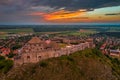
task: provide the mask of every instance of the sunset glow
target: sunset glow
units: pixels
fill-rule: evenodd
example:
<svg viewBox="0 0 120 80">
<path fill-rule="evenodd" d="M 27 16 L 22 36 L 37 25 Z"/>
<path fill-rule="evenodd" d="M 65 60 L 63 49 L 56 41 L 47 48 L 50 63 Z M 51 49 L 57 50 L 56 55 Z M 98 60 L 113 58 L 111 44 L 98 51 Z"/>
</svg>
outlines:
<svg viewBox="0 0 120 80">
<path fill-rule="evenodd" d="M 53 1 L 45 0 L 29 0 L 18 0 L 20 1 L 12 0 L 1 0 L 0 3 L 0 23 L 71 23 L 94 22 L 92 23 L 101 22 L 109 22 L 107 23 L 115 22 L 119 23 L 120 21 L 120 0 L 115 1 L 111 0 L 101 0 L 101 2 L 98 0 L 91 0 L 93 1 L 88 0 L 82 1 L 84 0 L 69 0 L 71 1 L 65 0 L 51 0 Z"/>
<path fill-rule="evenodd" d="M 49 21 L 54 20 L 66 19 L 77 18 L 81 15 L 85 13 L 86 12 L 79 11 L 75 11 L 73 12 L 69 11 L 61 10 L 56 12 L 55 12 L 45 15 L 45 19 Z"/>
<path fill-rule="evenodd" d="M 62 9 L 63 10 L 59 10 L 54 12 L 47 13 L 43 12 L 34 12 L 29 15 L 34 16 L 42 16 L 44 20 L 44 21 L 49 22 L 61 22 L 59 23 L 63 22 L 61 23 L 65 22 L 69 22 L 67 23 L 72 22 L 109 22 L 120 21 L 120 15 L 106 16 L 105 14 L 107 11 L 103 13 L 97 13 L 101 10 L 100 9 L 92 11 L 88 11 L 85 9 L 81 9 L 74 11 L 70 11 Z"/>
</svg>

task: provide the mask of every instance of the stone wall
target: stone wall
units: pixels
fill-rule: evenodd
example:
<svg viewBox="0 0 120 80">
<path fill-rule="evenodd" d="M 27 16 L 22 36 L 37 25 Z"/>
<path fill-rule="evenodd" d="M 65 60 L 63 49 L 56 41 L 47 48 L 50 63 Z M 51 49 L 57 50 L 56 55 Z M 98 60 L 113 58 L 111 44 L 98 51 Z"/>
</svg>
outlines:
<svg viewBox="0 0 120 80">
<path fill-rule="evenodd" d="M 15 64 L 32 63 L 35 63 L 40 61 L 41 60 L 50 58 L 55 57 L 59 57 L 63 55 L 68 55 L 73 53 L 77 51 L 83 50 L 87 48 L 91 48 L 95 46 L 93 45 L 95 44 L 88 42 L 84 43 L 81 43 L 77 45 L 69 46 L 68 46 L 65 48 L 64 48 L 57 50 L 48 50 L 40 52 L 34 53 L 22 53 L 20 58 L 15 60 Z"/>
</svg>

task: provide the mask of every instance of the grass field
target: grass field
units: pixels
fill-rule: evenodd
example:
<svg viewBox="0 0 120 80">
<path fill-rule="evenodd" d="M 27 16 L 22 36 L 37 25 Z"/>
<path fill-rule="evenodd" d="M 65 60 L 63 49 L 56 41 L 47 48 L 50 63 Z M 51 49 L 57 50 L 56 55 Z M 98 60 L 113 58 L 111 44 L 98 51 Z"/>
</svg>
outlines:
<svg viewBox="0 0 120 80">
<path fill-rule="evenodd" d="M 32 28 L 19 28 L 17 29 L 1 29 L 0 32 L 9 33 L 25 33 L 34 32 Z"/>
<path fill-rule="evenodd" d="M 84 37 L 85 36 L 89 36 L 89 35 L 97 33 L 97 31 L 93 30 L 89 30 L 84 32 L 78 31 L 68 31 L 59 33 L 58 35 L 65 35 L 68 36 L 66 35 L 79 36 Z"/>
<path fill-rule="evenodd" d="M 26 33 L 30 33 L 34 32 L 32 28 L 20 28 L 16 29 L 1 29 L 0 32 L 0 39 L 5 39 L 8 34 L 11 33 L 15 34 Z"/>
<path fill-rule="evenodd" d="M 5 39 L 6 37 L 6 35 L 0 35 L 0 39 Z"/>
</svg>

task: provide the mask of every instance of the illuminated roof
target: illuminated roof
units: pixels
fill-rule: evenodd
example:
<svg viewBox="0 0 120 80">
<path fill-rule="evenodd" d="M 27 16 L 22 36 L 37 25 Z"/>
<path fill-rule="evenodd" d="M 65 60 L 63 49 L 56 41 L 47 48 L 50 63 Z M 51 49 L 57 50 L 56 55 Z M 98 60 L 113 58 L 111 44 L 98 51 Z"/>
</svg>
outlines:
<svg viewBox="0 0 120 80">
<path fill-rule="evenodd" d="M 34 37 L 29 41 L 28 42 L 28 43 L 33 44 L 41 43 L 42 42 L 38 37 Z"/>
</svg>

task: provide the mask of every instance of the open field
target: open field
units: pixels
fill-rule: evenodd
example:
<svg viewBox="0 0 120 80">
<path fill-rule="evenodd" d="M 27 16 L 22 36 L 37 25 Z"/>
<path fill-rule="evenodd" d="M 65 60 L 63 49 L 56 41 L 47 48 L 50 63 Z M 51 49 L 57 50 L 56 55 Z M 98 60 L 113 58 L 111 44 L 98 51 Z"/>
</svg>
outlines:
<svg viewBox="0 0 120 80">
<path fill-rule="evenodd" d="M 0 32 L 9 33 L 25 33 L 34 32 L 32 28 L 17 28 L 15 29 L 0 29 Z"/>
<path fill-rule="evenodd" d="M 88 36 L 92 34 L 99 33 L 96 31 L 90 30 L 88 31 L 83 32 L 79 31 L 69 31 L 58 33 L 59 36 L 70 36 L 68 35 L 73 36 L 82 36 L 80 37 Z"/>
<path fill-rule="evenodd" d="M 92 30 L 100 32 L 115 31 L 116 32 L 120 31 L 120 25 L 0 25 L 0 32 L 5 30 L 5 32 L 10 32 L 8 31 L 13 32 L 13 31 L 16 32 L 18 31 L 22 32 L 20 31 L 24 32 L 22 31 L 27 32 L 31 31 L 38 32 L 54 32 L 69 31 L 77 31 L 81 29 L 90 30 Z"/>
<path fill-rule="evenodd" d="M 23 25 L 15 26 L 11 26 L 7 25 L 9 26 L 0 26 L 0 38 L 5 38 L 6 36 L 7 35 L 13 33 L 13 34 L 26 33 L 32 33 L 30 32 L 34 33 L 33 32 L 39 35 L 42 34 L 56 35 L 59 36 L 59 35 L 62 36 L 60 35 L 65 36 L 63 35 L 67 36 L 69 35 L 76 36 L 80 36 L 82 37 L 91 35 L 96 33 L 103 32 L 120 32 L 120 25 Z"/>
<path fill-rule="evenodd" d="M 5 39 L 6 37 L 6 35 L 0 35 L 0 39 Z"/>
<path fill-rule="evenodd" d="M 26 33 L 30 33 L 34 32 L 32 28 L 17 28 L 15 29 L 0 29 L 0 39 L 5 39 L 6 37 L 7 36 L 9 35 L 7 34 L 19 34 Z"/>
</svg>

